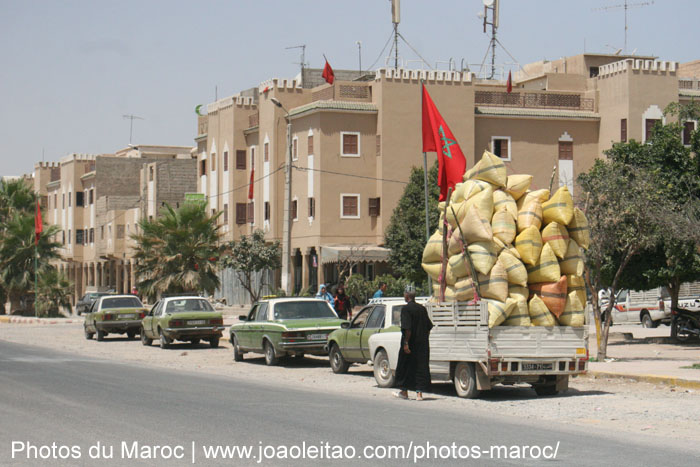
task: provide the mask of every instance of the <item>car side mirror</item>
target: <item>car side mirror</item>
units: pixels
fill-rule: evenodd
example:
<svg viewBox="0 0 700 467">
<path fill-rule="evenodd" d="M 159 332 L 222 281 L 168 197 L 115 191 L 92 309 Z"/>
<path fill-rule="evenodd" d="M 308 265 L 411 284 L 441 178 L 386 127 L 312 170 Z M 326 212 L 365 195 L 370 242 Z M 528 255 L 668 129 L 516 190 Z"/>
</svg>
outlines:
<svg viewBox="0 0 700 467">
<path fill-rule="evenodd" d="M 350 323 L 349 321 L 345 321 L 341 323 L 341 327 L 342 329 L 346 329 L 350 328 Z"/>
<path fill-rule="evenodd" d="M 242 321 L 247 321 L 247 315 L 239 315 L 239 320 Z"/>
</svg>

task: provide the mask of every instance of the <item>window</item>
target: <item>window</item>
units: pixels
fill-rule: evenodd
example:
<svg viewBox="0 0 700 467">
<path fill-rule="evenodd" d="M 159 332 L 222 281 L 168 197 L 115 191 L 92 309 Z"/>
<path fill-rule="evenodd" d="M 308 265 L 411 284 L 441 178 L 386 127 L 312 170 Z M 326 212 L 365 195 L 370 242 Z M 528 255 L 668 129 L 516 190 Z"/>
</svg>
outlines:
<svg viewBox="0 0 700 467">
<path fill-rule="evenodd" d="M 645 122 L 645 142 L 650 140 L 653 132 L 653 130 L 656 124 L 661 122 L 661 120 L 659 119 L 646 119 Z"/>
<path fill-rule="evenodd" d="M 264 160 L 265 162 L 269 161 L 269 143 L 265 142 L 267 143 L 264 143 Z"/>
<path fill-rule="evenodd" d="M 492 153 L 501 158 L 505 160 L 511 160 L 511 151 L 510 149 L 511 137 L 505 137 L 495 136 L 491 138 Z"/>
<path fill-rule="evenodd" d="M 247 211 L 247 207 L 245 203 L 236 203 L 236 223 L 237 225 L 241 225 L 246 223 Z"/>
<path fill-rule="evenodd" d="M 223 207 L 223 221 L 227 226 L 228 222 L 229 214 L 228 209 L 228 205 L 226 202 Z"/>
<path fill-rule="evenodd" d="M 559 141 L 559 160 L 573 160 L 573 142 Z"/>
<path fill-rule="evenodd" d="M 81 229 L 77 229 L 76 232 L 76 243 L 77 245 L 81 245 L 85 243 L 84 232 L 85 231 Z"/>
<path fill-rule="evenodd" d="M 66 193 L 62 194 L 62 209 L 65 209 L 65 194 Z"/>
<path fill-rule="evenodd" d="M 241 170 L 245 170 L 246 168 L 246 151 L 244 150 L 237 150 L 236 153 L 236 169 Z"/>
<path fill-rule="evenodd" d="M 247 222 L 252 224 L 253 222 L 254 224 L 254 202 L 250 201 L 247 205 Z"/>
<path fill-rule="evenodd" d="M 360 137 L 360 132 L 341 132 L 341 156 L 354 157 L 360 157 L 359 149 Z"/>
<path fill-rule="evenodd" d="M 71 231 L 69 228 L 68 233 L 68 244 L 70 245 L 72 243 L 71 240 Z"/>
<path fill-rule="evenodd" d="M 314 154 L 313 141 L 313 135 L 310 130 L 310 134 L 308 135 L 307 146 L 307 155 L 312 155 Z"/>
<path fill-rule="evenodd" d="M 380 156 L 381 154 L 381 135 L 376 135 L 376 156 Z"/>
<path fill-rule="evenodd" d="M 213 153 L 211 154 L 210 171 L 214 172 L 215 170 L 216 172 L 216 161 L 217 157 L 216 153 Z"/>
<path fill-rule="evenodd" d="M 53 206 L 55 210 L 57 207 L 57 194 L 54 194 L 54 199 Z"/>
<path fill-rule="evenodd" d="M 589 67 L 589 77 L 592 78 L 597 77 L 599 74 L 599 67 L 591 66 L 593 67 Z"/>
<path fill-rule="evenodd" d="M 89 191 L 89 203 L 90 205 L 94 204 L 94 190 L 92 187 Z"/>
<path fill-rule="evenodd" d="M 369 198 L 369 215 L 372 217 L 378 217 L 380 214 L 380 198 L 378 197 L 376 198 Z"/>
<path fill-rule="evenodd" d="M 687 146 L 691 145 L 692 133 L 696 127 L 696 121 L 688 121 L 683 123 L 683 144 Z"/>
<path fill-rule="evenodd" d="M 297 159 L 298 161 L 298 138 L 296 137 L 294 137 L 292 141 L 292 160 L 296 161 Z"/>
<path fill-rule="evenodd" d="M 360 218 L 358 206 L 360 201 L 360 194 L 341 194 L 341 218 Z"/>
<path fill-rule="evenodd" d="M 100 239 L 103 240 L 105 235 L 104 236 L 105 231 L 104 226 L 101 226 L 101 230 Z"/>
<path fill-rule="evenodd" d="M 117 239 L 123 239 L 125 236 L 125 226 L 123 225 L 117 225 Z"/>
<path fill-rule="evenodd" d="M 297 210 L 298 204 L 298 202 L 295 198 L 292 202 L 291 207 L 291 217 L 293 220 L 297 220 L 298 218 L 297 213 L 298 215 L 298 208 Z"/>
<path fill-rule="evenodd" d="M 224 151 L 223 156 L 223 169 L 225 172 L 228 171 L 229 162 L 228 159 L 228 151 Z"/>
<path fill-rule="evenodd" d="M 381 328 L 383 324 L 385 313 L 385 306 L 376 306 L 373 311 L 366 323 L 366 328 Z"/>
<path fill-rule="evenodd" d="M 72 193 L 68 193 L 68 207 L 71 207 L 72 205 Z"/>
<path fill-rule="evenodd" d="M 84 194 L 81 190 L 80 192 L 76 192 L 76 205 L 77 207 L 81 207 L 84 206 Z"/>
<path fill-rule="evenodd" d="M 620 138 L 621 142 L 627 142 L 627 119 L 621 119 L 621 127 L 620 132 L 621 130 Z"/>
<path fill-rule="evenodd" d="M 270 203 L 268 202 L 264 202 L 264 219 L 265 221 L 269 221 L 270 219 Z"/>
<path fill-rule="evenodd" d="M 206 160 L 202 160 L 200 163 L 200 176 L 205 176 L 206 174 Z"/>
<path fill-rule="evenodd" d="M 151 166 L 149 168 L 149 181 L 153 181 L 154 179 L 154 168 L 155 167 Z"/>
<path fill-rule="evenodd" d="M 65 230 L 62 230 L 62 244 L 65 245 L 66 243 L 66 234 Z"/>
<path fill-rule="evenodd" d="M 308 217 L 313 218 L 315 218 L 315 198 L 309 196 L 308 201 Z"/>
<path fill-rule="evenodd" d="M 94 228 L 90 228 L 89 231 L 89 242 L 90 244 L 94 243 Z"/>
</svg>

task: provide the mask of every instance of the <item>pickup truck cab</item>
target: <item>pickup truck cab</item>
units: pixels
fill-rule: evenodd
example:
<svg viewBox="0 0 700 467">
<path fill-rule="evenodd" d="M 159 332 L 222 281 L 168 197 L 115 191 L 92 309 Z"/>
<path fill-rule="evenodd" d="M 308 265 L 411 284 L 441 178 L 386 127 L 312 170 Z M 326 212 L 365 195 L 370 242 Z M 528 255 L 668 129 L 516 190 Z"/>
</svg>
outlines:
<svg viewBox="0 0 700 467">
<path fill-rule="evenodd" d="M 656 328 L 660 323 L 670 324 L 671 316 L 670 306 L 665 306 L 662 287 L 649 290 L 643 291 L 622 290 L 618 292 L 611 312 L 612 316 L 612 324 L 637 324 L 641 323 L 643 327 L 650 328 Z M 599 295 L 600 305 L 604 308 L 609 302 L 609 294 L 607 290 L 600 290 Z"/>
<path fill-rule="evenodd" d="M 154 339 L 159 339 L 160 347 L 164 349 L 169 347 L 175 341 L 184 341 L 196 345 L 202 340 L 208 341 L 212 348 L 217 348 L 224 329 L 222 313 L 214 310 L 208 300 L 197 296 L 179 296 L 164 298 L 157 302 L 141 322 L 141 327 L 140 331 L 142 344 L 146 346 L 150 346 Z"/>
<path fill-rule="evenodd" d="M 94 301 L 84 319 L 84 331 L 86 339 L 90 340 L 95 334 L 97 341 L 103 341 L 108 334 L 127 334 L 129 339 L 133 339 L 139 332 L 141 325 L 141 320 L 145 315 L 147 311 L 138 297 L 131 295 L 106 295 L 98 298 Z"/>
</svg>

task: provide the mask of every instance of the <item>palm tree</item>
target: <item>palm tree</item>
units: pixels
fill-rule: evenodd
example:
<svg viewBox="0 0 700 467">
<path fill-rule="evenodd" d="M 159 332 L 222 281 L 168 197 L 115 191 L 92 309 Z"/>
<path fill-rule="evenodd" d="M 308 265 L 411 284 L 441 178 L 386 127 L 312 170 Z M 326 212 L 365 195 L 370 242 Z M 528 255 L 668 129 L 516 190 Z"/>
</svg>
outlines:
<svg viewBox="0 0 700 467">
<path fill-rule="evenodd" d="M 66 309 L 70 312 L 71 308 L 71 302 L 69 297 L 72 292 L 73 286 L 65 276 L 59 273 L 55 267 L 49 267 L 40 273 L 38 288 L 39 290 L 36 302 L 36 307 L 38 315 L 55 316 L 59 314 L 61 308 Z"/>
<path fill-rule="evenodd" d="M 135 270 L 138 282 L 137 289 L 151 300 L 166 293 L 198 293 L 202 291 L 212 294 L 221 284 L 216 272 L 221 249 L 217 244 L 220 236 L 217 221 L 220 213 L 210 217 L 206 214 L 206 206 L 198 203 L 187 203 L 176 210 L 167 205 L 159 218 L 154 221 L 143 220 L 139 223 L 140 233 L 131 235 L 136 244 L 134 257 L 136 261 Z"/>
<path fill-rule="evenodd" d="M 0 232 L 4 229 L 5 224 L 9 221 L 10 218 L 15 212 L 34 213 L 37 197 L 30 186 L 23 180 L 14 180 L 8 181 L 0 180 Z"/>
</svg>

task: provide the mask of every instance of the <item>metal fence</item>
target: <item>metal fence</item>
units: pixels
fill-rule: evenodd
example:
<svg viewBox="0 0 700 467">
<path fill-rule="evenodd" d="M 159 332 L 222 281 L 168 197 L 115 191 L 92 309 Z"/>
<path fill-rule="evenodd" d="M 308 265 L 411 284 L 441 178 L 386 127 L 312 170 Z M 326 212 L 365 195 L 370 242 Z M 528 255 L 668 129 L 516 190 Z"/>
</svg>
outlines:
<svg viewBox="0 0 700 467">
<path fill-rule="evenodd" d="M 251 304 L 250 296 L 248 292 L 242 285 L 234 269 L 231 268 L 222 270 L 218 274 L 221 284 L 221 288 L 216 291 L 214 295 L 214 299 L 225 299 L 227 305 L 231 306 L 240 305 L 246 305 Z M 273 284 L 274 275 L 272 270 L 267 270 L 259 273 L 254 277 L 254 286 L 257 286 L 262 279 L 266 284 Z M 274 293 L 274 288 L 269 285 L 265 285 L 263 288 L 262 296 Z"/>
<path fill-rule="evenodd" d="M 582 98 L 580 94 L 532 93 L 534 92 L 513 92 L 475 91 L 475 105 L 482 105 L 530 108 L 545 108 L 594 111 L 594 99 L 590 98 Z"/>
</svg>

